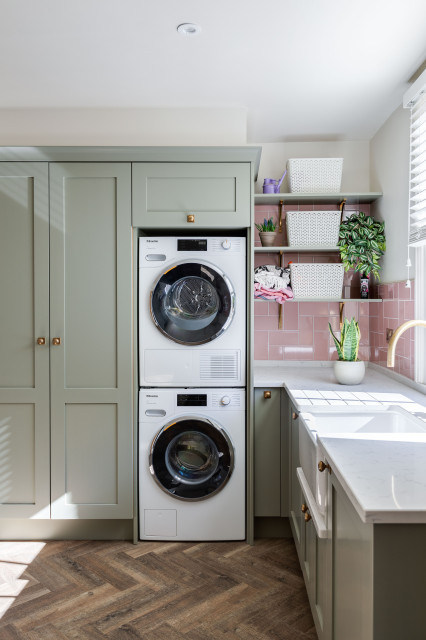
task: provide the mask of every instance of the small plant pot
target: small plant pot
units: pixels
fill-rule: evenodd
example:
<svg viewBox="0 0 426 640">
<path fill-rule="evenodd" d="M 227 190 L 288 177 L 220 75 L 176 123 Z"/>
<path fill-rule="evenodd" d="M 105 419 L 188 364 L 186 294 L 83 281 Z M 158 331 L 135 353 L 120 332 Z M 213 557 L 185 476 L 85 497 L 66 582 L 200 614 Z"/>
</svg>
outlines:
<svg viewBox="0 0 426 640">
<path fill-rule="evenodd" d="M 274 245 L 275 240 L 277 233 L 278 232 L 273 231 L 274 232 L 270 231 L 266 232 L 259 232 L 259 236 L 261 241 L 262 246 L 266 247 L 270 247 Z"/>
<path fill-rule="evenodd" d="M 365 374 L 365 365 L 364 361 L 339 361 L 334 361 L 334 373 L 337 380 L 340 384 L 351 385 L 356 385 L 361 383 Z"/>
</svg>

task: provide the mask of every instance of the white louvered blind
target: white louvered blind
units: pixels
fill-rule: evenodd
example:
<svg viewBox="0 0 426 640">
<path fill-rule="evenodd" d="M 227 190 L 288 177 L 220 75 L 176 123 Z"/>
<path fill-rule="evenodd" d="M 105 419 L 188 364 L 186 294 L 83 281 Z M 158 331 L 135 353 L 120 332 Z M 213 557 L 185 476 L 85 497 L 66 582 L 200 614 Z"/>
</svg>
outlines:
<svg viewBox="0 0 426 640">
<path fill-rule="evenodd" d="M 409 242 L 410 246 L 417 246 L 426 245 L 426 78 L 424 72 L 416 82 L 417 87 L 413 87 L 413 96 L 404 106 L 411 107 L 410 146 L 410 169 L 409 202 L 410 229 Z"/>
</svg>

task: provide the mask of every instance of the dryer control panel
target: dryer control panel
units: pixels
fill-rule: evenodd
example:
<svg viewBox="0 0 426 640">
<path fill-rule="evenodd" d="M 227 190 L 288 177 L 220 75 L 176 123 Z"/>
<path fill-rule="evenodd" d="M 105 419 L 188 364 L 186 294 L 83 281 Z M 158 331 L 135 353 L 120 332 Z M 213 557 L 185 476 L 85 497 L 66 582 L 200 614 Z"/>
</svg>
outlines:
<svg viewBox="0 0 426 640">
<path fill-rule="evenodd" d="M 183 413 L 188 413 L 188 410 L 193 409 L 197 412 L 201 410 L 230 411 L 240 411 L 245 409 L 245 390 L 241 389 L 223 388 L 217 389 L 140 389 L 139 405 L 140 422 L 148 418 L 153 419 Z"/>
</svg>

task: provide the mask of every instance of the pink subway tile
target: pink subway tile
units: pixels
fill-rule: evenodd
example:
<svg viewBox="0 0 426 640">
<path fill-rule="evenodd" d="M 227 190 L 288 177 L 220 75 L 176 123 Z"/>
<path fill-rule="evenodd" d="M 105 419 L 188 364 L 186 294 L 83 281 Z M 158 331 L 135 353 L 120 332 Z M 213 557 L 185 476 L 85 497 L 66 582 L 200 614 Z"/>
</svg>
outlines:
<svg viewBox="0 0 426 640">
<path fill-rule="evenodd" d="M 329 330 L 328 329 L 329 317 L 315 316 L 314 319 L 314 332 L 323 331 L 325 332 Z"/>
<path fill-rule="evenodd" d="M 255 332 L 254 345 L 254 360 L 268 360 L 268 332 Z"/>
<path fill-rule="evenodd" d="M 255 316 L 254 322 L 254 326 L 255 332 L 260 331 L 270 331 L 268 332 L 274 331 L 277 327 L 277 323 L 275 318 L 270 316 Z"/>
<path fill-rule="evenodd" d="M 283 346 L 275 345 L 271 345 L 269 348 L 269 360 L 282 360 L 283 358 L 284 352 L 284 348 Z"/>
<path fill-rule="evenodd" d="M 397 319 L 398 317 L 398 304 L 396 301 L 390 300 L 386 300 L 382 303 L 383 305 L 383 309 L 384 317 L 387 318 L 392 318 Z"/>
<path fill-rule="evenodd" d="M 414 319 L 414 311 L 415 309 L 414 304 L 415 306 L 414 300 L 410 301 L 405 301 L 404 303 L 404 307 L 403 318 L 400 319 L 405 321 L 409 320 Z"/>
<path fill-rule="evenodd" d="M 284 346 L 284 360 L 302 360 L 309 361 L 313 360 L 313 346 Z"/>
<path fill-rule="evenodd" d="M 299 326 L 299 314 L 298 303 L 292 303 L 290 304 L 284 304 L 283 308 L 284 326 L 284 330 L 297 330 Z"/>
<path fill-rule="evenodd" d="M 269 315 L 269 306 L 268 302 L 262 301 L 255 301 L 254 304 L 254 315 L 257 316 L 262 316 Z"/>
<path fill-rule="evenodd" d="M 297 331 L 269 331 L 269 345 L 298 345 L 299 341 L 299 335 Z"/>
<path fill-rule="evenodd" d="M 325 361 L 329 360 L 329 334 L 322 332 L 314 332 L 314 359 L 316 360 Z"/>
<path fill-rule="evenodd" d="M 405 286 L 407 282 L 403 281 L 398 283 L 398 298 L 401 300 L 409 300 L 411 292 L 410 289 Z"/>
</svg>

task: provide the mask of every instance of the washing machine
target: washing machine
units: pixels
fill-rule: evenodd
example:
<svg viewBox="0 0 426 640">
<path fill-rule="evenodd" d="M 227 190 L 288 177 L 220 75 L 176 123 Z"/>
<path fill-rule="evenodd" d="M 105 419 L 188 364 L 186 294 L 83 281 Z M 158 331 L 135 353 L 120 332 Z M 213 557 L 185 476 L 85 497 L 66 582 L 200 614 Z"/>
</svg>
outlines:
<svg viewBox="0 0 426 640">
<path fill-rule="evenodd" d="M 140 540 L 177 540 L 181 541 L 222 540 L 245 540 L 245 439 L 245 391 L 241 389 L 199 389 L 177 388 L 173 389 L 141 389 L 139 399 L 139 508 Z"/>
<path fill-rule="evenodd" d="M 139 242 L 139 334 L 140 386 L 167 387 L 176 386 L 207 387 L 236 386 L 245 386 L 246 326 L 246 241 L 244 237 L 142 237 Z"/>
</svg>

